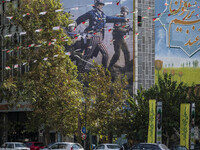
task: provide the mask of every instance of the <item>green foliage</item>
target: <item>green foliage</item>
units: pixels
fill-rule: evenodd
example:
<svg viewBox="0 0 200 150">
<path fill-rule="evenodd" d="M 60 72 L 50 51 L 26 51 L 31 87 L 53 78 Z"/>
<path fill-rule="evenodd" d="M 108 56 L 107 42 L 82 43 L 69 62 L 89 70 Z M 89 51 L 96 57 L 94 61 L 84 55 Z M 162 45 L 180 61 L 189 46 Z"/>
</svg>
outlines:
<svg viewBox="0 0 200 150">
<path fill-rule="evenodd" d="M 134 95 L 134 99 L 130 97 L 128 100 L 130 107 L 127 111 L 126 114 L 124 121 L 126 124 L 124 125 L 125 131 L 126 134 L 127 132 L 127 138 L 129 139 L 133 139 L 137 141 L 143 141 L 143 142 L 147 140 L 148 126 L 148 121 L 149 115 L 148 117 L 149 111 L 149 104 L 147 99 L 145 99 L 145 91 L 141 89 L 142 90 L 138 90 L 136 95 Z"/>
<path fill-rule="evenodd" d="M 19 27 L 19 31 L 25 31 L 27 35 L 21 35 L 21 42 L 12 49 L 20 51 L 20 56 L 15 56 L 15 60 L 17 64 L 21 64 L 25 63 L 30 67 L 29 71 L 17 77 L 15 76 L 4 81 L 1 88 L 3 99 L 16 105 L 21 101 L 31 103 L 33 112 L 29 116 L 31 122 L 27 125 L 29 130 L 36 130 L 42 125 L 51 129 L 62 132 L 64 134 L 71 134 L 75 132 L 77 127 L 78 121 L 77 117 L 80 106 L 80 98 L 82 94 L 82 86 L 78 79 L 77 68 L 65 54 L 63 44 L 64 44 L 63 39 L 68 39 L 68 45 L 71 42 L 69 37 L 67 37 L 62 28 L 59 30 L 52 30 L 55 26 L 65 27 L 72 21 L 68 19 L 71 16 L 67 13 L 63 14 L 63 12 L 54 12 L 58 9 L 62 9 L 61 3 L 57 0 L 20 0 L 20 8 L 15 8 L 11 4 L 6 15 L 13 16 L 12 23 Z M 29 47 L 30 44 L 40 45 L 40 47 Z M 44 11 L 48 12 L 44 15 L 39 15 L 39 13 Z M 38 29 L 43 29 L 40 33 L 34 31 Z M 57 42 L 51 44 L 55 38 Z M 47 61 L 43 59 L 47 57 Z M 17 93 L 20 96 L 16 96 Z"/>
<path fill-rule="evenodd" d="M 200 68 L 198 67 L 184 67 L 180 68 L 164 68 L 159 71 L 163 73 L 160 73 L 159 75 L 163 77 L 165 76 L 163 74 L 167 73 L 167 71 L 169 75 L 172 69 L 175 71 L 175 75 L 174 75 L 173 79 L 179 83 L 184 82 L 188 86 L 192 86 L 194 84 L 200 84 L 200 78 L 198 78 L 198 77 L 200 73 Z M 156 70 L 155 73 L 155 83 L 158 83 L 158 75 Z M 181 72 L 182 73 L 181 80 L 180 79 L 179 73 Z"/>
<path fill-rule="evenodd" d="M 95 64 L 95 68 L 93 69 L 88 73 L 83 74 L 82 78 L 85 85 L 86 85 L 84 91 L 85 99 L 87 107 L 87 120 L 88 128 L 94 133 L 100 134 L 103 135 L 107 135 L 111 133 L 117 133 L 117 129 L 119 129 L 119 125 L 123 119 L 124 113 L 123 114 L 126 99 L 128 98 L 128 93 L 125 89 L 128 83 L 127 82 L 126 78 L 118 77 L 113 83 L 111 80 L 111 74 L 102 67 Z"/>
<path fill-rule="evenodd" d="M 199 96 L 195 95 L 194 88 L 194 86 L 190 87 L 189 87 L 185 84 L 182 82 L 178 84 L 176 81 L 172 81 L 171 76 L 166 74 L 165 74 L 163 78 L 159 76 L 158 83 L 159 84 L 156 84 L 149 89 L 147 90 L 142 90 L 138 91 L 137 95 L 134 96 L 134 99 L 130 99 L 129 101 L 130 107 L 130 111 L 126 113 L 132 117 L 129 121 L 134 130 L 127 132 L 129 137 L 140 141 L 144 141 L 147 139 L 148 121 L 148 117 L 149 111 L 148 104 L 150 99 L 155 99 L 158 101 L 162 101 L 163 103 L 162 126 L 163 138 L 163 142 L 168 140 L 166 140 L 166 139 L 171 137 L 175 132 L 174 128 L 175 129 L 179 132 L 180 122 L 180 104 L 182 103 L 186 103 L 195 102 L 196 106 L 196 111 L 199 116 Z M 199 120 L 196 120 L 196 121 L 198 125 Z M 174 141 L 169 141 L 172 142 L 176 142 Z"/>
<path fill-rule="evenodd" d="M 189 133 L 187 126 L 188 128 L 187 124 L 188 125 L 189 120 L 187 112 L 187 110 L 186 105 L 184 109 L 183 119 L 181 121 L 183 125 L 183 133 L 182 131 L 183 137 L 183 141 L 185 141 L 185 146 L 187 141 L 187 139 L 186 141 L 187 137 L 188 131 Z"/>
</svg>

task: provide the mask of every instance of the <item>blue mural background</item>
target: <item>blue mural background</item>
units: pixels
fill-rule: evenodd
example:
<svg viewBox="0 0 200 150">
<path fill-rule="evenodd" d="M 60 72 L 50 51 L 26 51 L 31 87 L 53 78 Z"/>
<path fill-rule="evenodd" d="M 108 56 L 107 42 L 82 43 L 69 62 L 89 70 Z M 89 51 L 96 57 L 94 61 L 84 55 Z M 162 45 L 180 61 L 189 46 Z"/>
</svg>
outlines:
<svg viewBox="0 0 200 150">
<path fill-rule="evenodd" d="M 116 76 L 121 74 L 126 75 L 129 83 L 127 89 L 128 89 L 130 94 L 132 95 L 133 93 L 133 68 L 134 70 L 133 63 L 133 37 L 134 39 L 133 32 L 133 22 L 134 24 L 133 17 L 133 1 L 135 0 L 104 0 L 105 5 L 103 8 L 105 15 L 110 16 L 115 16 L 120 14 L 120 9 L 122 6 L 126 6 L 129 8 L 129 12 L 130 12 L 127 17 L 128 18 L 130 19 L 128 23 L 130 25 L 130 29 L 126 36 L 128 38 L 124 38 L 128 46 L 128 49 L 130 53 L 130 60 L 129 69 L 123 72 L 123 68 L 125 68 L 125 61 L 124 54 L 121 49 L 120 54 L 120 56 L 113 68 L 115 69 L 111 73 L 112 77 L 116 78 Z M 80 16 L 85 13 L 93 9 L 91 5 L 94 5 L 94 0 L 60 0 L 61 3 L 63 3 L 64 10 L 65 12 L 69 12 L 73 15 L 71 19 L 75 20 Z M 113 28 L 114 24 L 112 23 L 107 23 L 105 27 L 105 32 L 104 41 L 103 41 L 107 48 L 108 52 L 108 66 L 109 66 L 111 58 L 112 58 L 115 52 L 114 50 L 113 39 L 112 31 L 108 31 Z M 94 58 L 90 59 L 85 68 L 90 69 L 91 68 L 91 64 L 90 64 L 93 60 L 99 64 L 101 64 L 102 56 L 100 52 L 97 57 L 92 57 Z M 84 30 L 88 25 L 87 20 L 85 24 L 81 24 L 77 27 L 77 31 L 83 32 Z M 120 1 L 119 5 L 116 4 Z"/>
<path fill-rule="evenodd" d="M 71 19 L 75 20 L 81 15 L 87 12 L 92 9 L 92 5 L 94 4 L 94 0 L 60 0 L 61 3 L 63 3 L 64 10 L 65 12 L 69 12 L 73 15 L 71 18 Z M 117 6 L 117 2 L 119 2 L 119 0 L 104 0 L 105 5 L 106 4 L 103 9 L 104 13 L 108 16 L 115 16 L 116 14 L 120 14 L 120 9 L 122 6 L 126 6 L 128 7 L 130 12 L 133 12 L 133 0 L 120 0 L 119 6 L 118 4 Z M 113 28 L 113 23 L 108 23 L 106 24 L 107 30 L 105 30 L 104 42 L 107 47 L 109 51 L 108 53 L 109 55 L 109 59 L 108 64 L 114 53 L 114 49 L 112 41 L 112 32 L 108 32 L 108 28 L 109 29 Z M 129 38 L 126 39 L 126 41 L 128 45 L 130 53 L 130 60 L 134 59 L 133 58 L 133 33 L 131 30 L 129 33 Z M 117 65 L 124 67 L 124 57 L 122 52 L 121 52 L 119 60 L 117 61 Z M 86 28 L 87 24 L 80 24 L 77 29 L 78 31 L 82 31 Z M 133 26 L 133 22 L 132 17 L 133 19 L 133 13 L 128 13 L 130 14 L 126 17 L 131 19 L 129 23 L 132 28 Z M 94 58 L 96 62 L 101 63 L 101 54 L 96 58 Z"/>
<path fill-rule="evenodd" d="M 174 15 L 170 14 L 169 9 L 170 4 L 171 0 L 162 0 L 164 1 L 159 0 L 155 0 L 155 15 L 154 17 L 161 19 L 157 21 L 155 21 L 155 54 L 156 54 L 155 58 L 163 61 L 163 66 L 168 66 L 168 64 L 173 64 L 174 67 L 180 67 L 184 63 L 191 62 L 197 60 L 200 62 L 200 51 L 197 49 L 200 49 L 200 43 L 199 45 L 200 40 L 192 46 L 191 47 L 183 45 L 190 39 L 194 41 L 196 37 L 200 35 L 200 30 L 199 32 L 200 25 L 200 21 L 193 25 L 195 25 L 195 30 L 192 30 L 192 25 L 184 25 L 184 26 L 172 24 L 172 29 L 170 39 L 171 37 L 170 43 L 170 47 L 168 47 L 168 38 L 169 40 L 168 33 L 169 25 L 170 21 L 176 18 L 180 20 L 184 20 L 183 19 L 186 14 L 186 13 L 182 16 L 177 15 L 182 12 L 181 11 L 176 15 Z M 191 6 L 186 9 L 190 11 L 190 14 L 194 9 L 195 11 L 190 19 L 185 19 L 185 21 L 194 20 L 199 20 L 200 18 L 198 14 L 200 13 L 200 8 L 197 7 L 200 6 L 200 1 L 191 0 L 191 1 L 182 1 L 184 2 L 188 2 L 187 5 L 190 2 Z M 176 0 L 172 0 L 172 10 L 174 11 L 178 9 L 181 0 L 177 0 L 178 5 L 174 5 Z M 182 28 L 182 32 L 177 32 L 176 30 L 177 26 Z M 190 34 L 186 34 L 186 28 L 190 30 Z M 195 5 L 194 7 L 195 3 L 196 1 L 196 7 Z M 182 5 L 184 4 L 183 2 Z M 176 47 L 178 48 L 173 48 Z"/>
</svg>

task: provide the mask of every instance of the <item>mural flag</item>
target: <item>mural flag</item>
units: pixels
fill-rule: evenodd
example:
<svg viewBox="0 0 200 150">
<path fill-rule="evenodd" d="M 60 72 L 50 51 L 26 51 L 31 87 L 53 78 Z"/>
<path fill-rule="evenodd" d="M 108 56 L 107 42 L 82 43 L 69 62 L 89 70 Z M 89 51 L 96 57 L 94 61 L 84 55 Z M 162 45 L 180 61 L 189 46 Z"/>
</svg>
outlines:
<svg viewBox="0 0 200 150">
<path fill-rule="evenodd" d="M 180 144 L 181 146 L 185 146 L 188 150 L 189 148 L 189 129 L 190 113 L 190 104 L 181 104 L 180 115 Z"/>
<path fill-rule="evenodd" d="M 149 100 L 149 121 L 148 134 L 148 138 L 147 143 L 155 143 L 155 127 L 156 113 L 156 100 Z"/>
</svg>

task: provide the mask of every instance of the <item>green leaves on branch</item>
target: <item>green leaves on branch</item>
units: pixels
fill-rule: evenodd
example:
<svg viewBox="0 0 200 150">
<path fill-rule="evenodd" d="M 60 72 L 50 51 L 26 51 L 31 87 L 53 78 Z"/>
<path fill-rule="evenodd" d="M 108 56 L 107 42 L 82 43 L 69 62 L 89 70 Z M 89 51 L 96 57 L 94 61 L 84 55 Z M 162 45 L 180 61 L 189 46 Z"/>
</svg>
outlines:
<svg viewBox="0 0 200 150">
<path fill-rule="evenodd" d="M 6 92 L 3 100 L 11 100 L 12 102 L 17 104 L 21 101 L 25 101 L 32 104 L 32 113 L 30 113 L 30 124 L 28 125 L 28 129 L 33 130 L 40 128 L 42 124 L 46 129 L 50 129 L 61 132 L 64 134 L 72 134 L 76 131 L 78 122 L 78 113 L 80 108 L 82 93 L 82 85 L 78 80 L 77 68 L 71 61 L 69 57 L 65 55 L 63 46 L 64 42 L 63 39 L 68 39 L 68 44 L 70 43 L 70 39 L 63 31 L 62 27 L 67 27 L 71 22 L 69 13 L 55 12 L 55 10 L 62 9 L 62 4 L 57 0 L 20 0 L 20 7 L 16 8 L 10 5 L 7 16 L 13 16 L 12 23 L 18 27 L 19 27 L 19 32 L 26 32 L 26 35 L 20 35 L 20 43 L 12 49 L 19 51 L 21 55 L 16 58 L 16 63 L 22 65 L 24 62 L 29 67 L 29 71 L 21 74 L 18 77 L 14 76 L 3 83 L 2 91 Z M 53 30 L 53 27 L 60 27 L 60 30 Z M 46 15 L 40 15 L 41 12 L 46 12 Z M 21 95 L 16 97 L 15 94 Z M 54 40 L 55 44 L 51 44 Z M 33 44 L 35 46 L 29 46 Z M 37 47 L 36 45 L 41 45 Z"/>
<path fill-rule="evenodd" d="M 86 72 L 83 76 L 83 81 L 86 86 L 85 87 L 84 91 L 84 95 L 87 107 L 87 113 L 88 117 L 87 121 L 89 125 L 89 128 L 92 132 L 99 133 L 102 135 L 109 135 L 107 134 L 111 132 L 113 133 L 117 133 L 118 126 L 123 117 L 123 113 L 125 105 L 125 102 L 128 98 L 128 93 L 125 89 L 128 83 L 127 82 L 126 78 L 120 77 L 118 77 L 113 83 L 111 80 L 112 78 L 110 72 L 107 71 L 101 66 L 94 64 L 95 68 L 91 70 L 91 71 L 88 75 Z"/>
<path fill-rule="evenodd" d="M 200 98 L 198 94 L 194 94 L 195 92 L 195 88 L 193 87 L 189 87 L 185 84 L 182 81 L 179 85 L 176 81 L 173 81 L 170 75 L 165 74 L 163 78 L 159 77 L 158 82 L 159 83 L 146 90 L 140 89 L 136 95 L 134 95 L 134 99 L 129 99 L 128 101 L 130 106 L 130 110 L 128 112 L 127 110 L 127 115 L 128 119 L 126 127 L 127 131 L 126 132 L 128 137 L 134 139 L 136 139 L 142 142 L 145 142 L 144 139 L 147 139 L 149 108 L 148 104 L 150 99 L 155 99 L 158 101 L 162 101 L 163 103 L 163 118 L 162 123 L 163 141 L 167 141 L 167 138 L 171 138 L 174 133 L 174 129 L 178 130 L 179 132 L 180 122 L 180 104 L 182 103 L 186 103 L 195 102 L 196 107 L 196 111 L 199 116 L 199 109 L 200 101 L 199 103 Z M 199 122 L 199 120 L 196 120 L 197 125 Z M 175 141 L 169 141 L 172 142 L 177 142 Z M 173 140 L 175 139 L 171 139 L 169 140 Z"/>
</svg>

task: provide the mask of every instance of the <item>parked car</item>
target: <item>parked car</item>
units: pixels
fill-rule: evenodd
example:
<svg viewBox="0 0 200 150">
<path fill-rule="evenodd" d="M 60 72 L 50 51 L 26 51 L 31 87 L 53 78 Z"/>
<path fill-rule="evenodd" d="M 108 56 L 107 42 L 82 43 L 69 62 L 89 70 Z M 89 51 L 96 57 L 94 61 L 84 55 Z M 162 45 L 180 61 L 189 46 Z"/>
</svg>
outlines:
<svg viewBox="0 0 200 150">
<path fill-rule="evenodd" d="M 4 143 L 1 147 L 0 150 L 30 150 L 30 148 L 26 147 L 27 146 L 23 143 L 19 142 L 8 142 Z"/>
<path fill-rule="evenodd" d="M 117 144 L 116 144 L 104 143 L 106 144 L 101 144 L 94 149 L 96 150 L 123 150 L 123 147 Z"/>
<path fill-rule="evenodd" d="M 50 146 L 54 144 L 55 143 L 51 143 L 49 144 L 44 148 L 47 148 L 52 147 Z"/>
<path fill-rule="evenodd" d="M 30 148 L 30 150 L 39 150 L 44 148 L 45 147 L 43 143 L 39 142 L 29 142 L 25 143 L 26 146 Z"/>
<path fill-rule="evenodd" d="M 65 149 L 66 150 L 84 150 L 82 146 L 78 143 L 66 142 L 57 142 L 51 145 L 46 148 L 42 149 L 43 150 L 48 150 L 52 149 L 57 150 Z"/>
<path fill-rule="evenodd" d="M 166 145 L 162 144 L 150 143 L 139 143 L 141 144 L 134 145 L 134 146 L 129 149 L 131 150 L 169 150 L 169 149 Z"/>
<path fill-rule="evenodd" d="M 175 145 L 177 146 L 173 146 L 169 149 L 172 150 L 186 150 L 188 149 L 184 146 L 183 146 Z"/>
<path fill-rule="evenodd" d="M 122 145 L 124 148 L 124 150 L 129 150 L 131 147 L 129 143 L 125 143 Z"/>
</svg>

